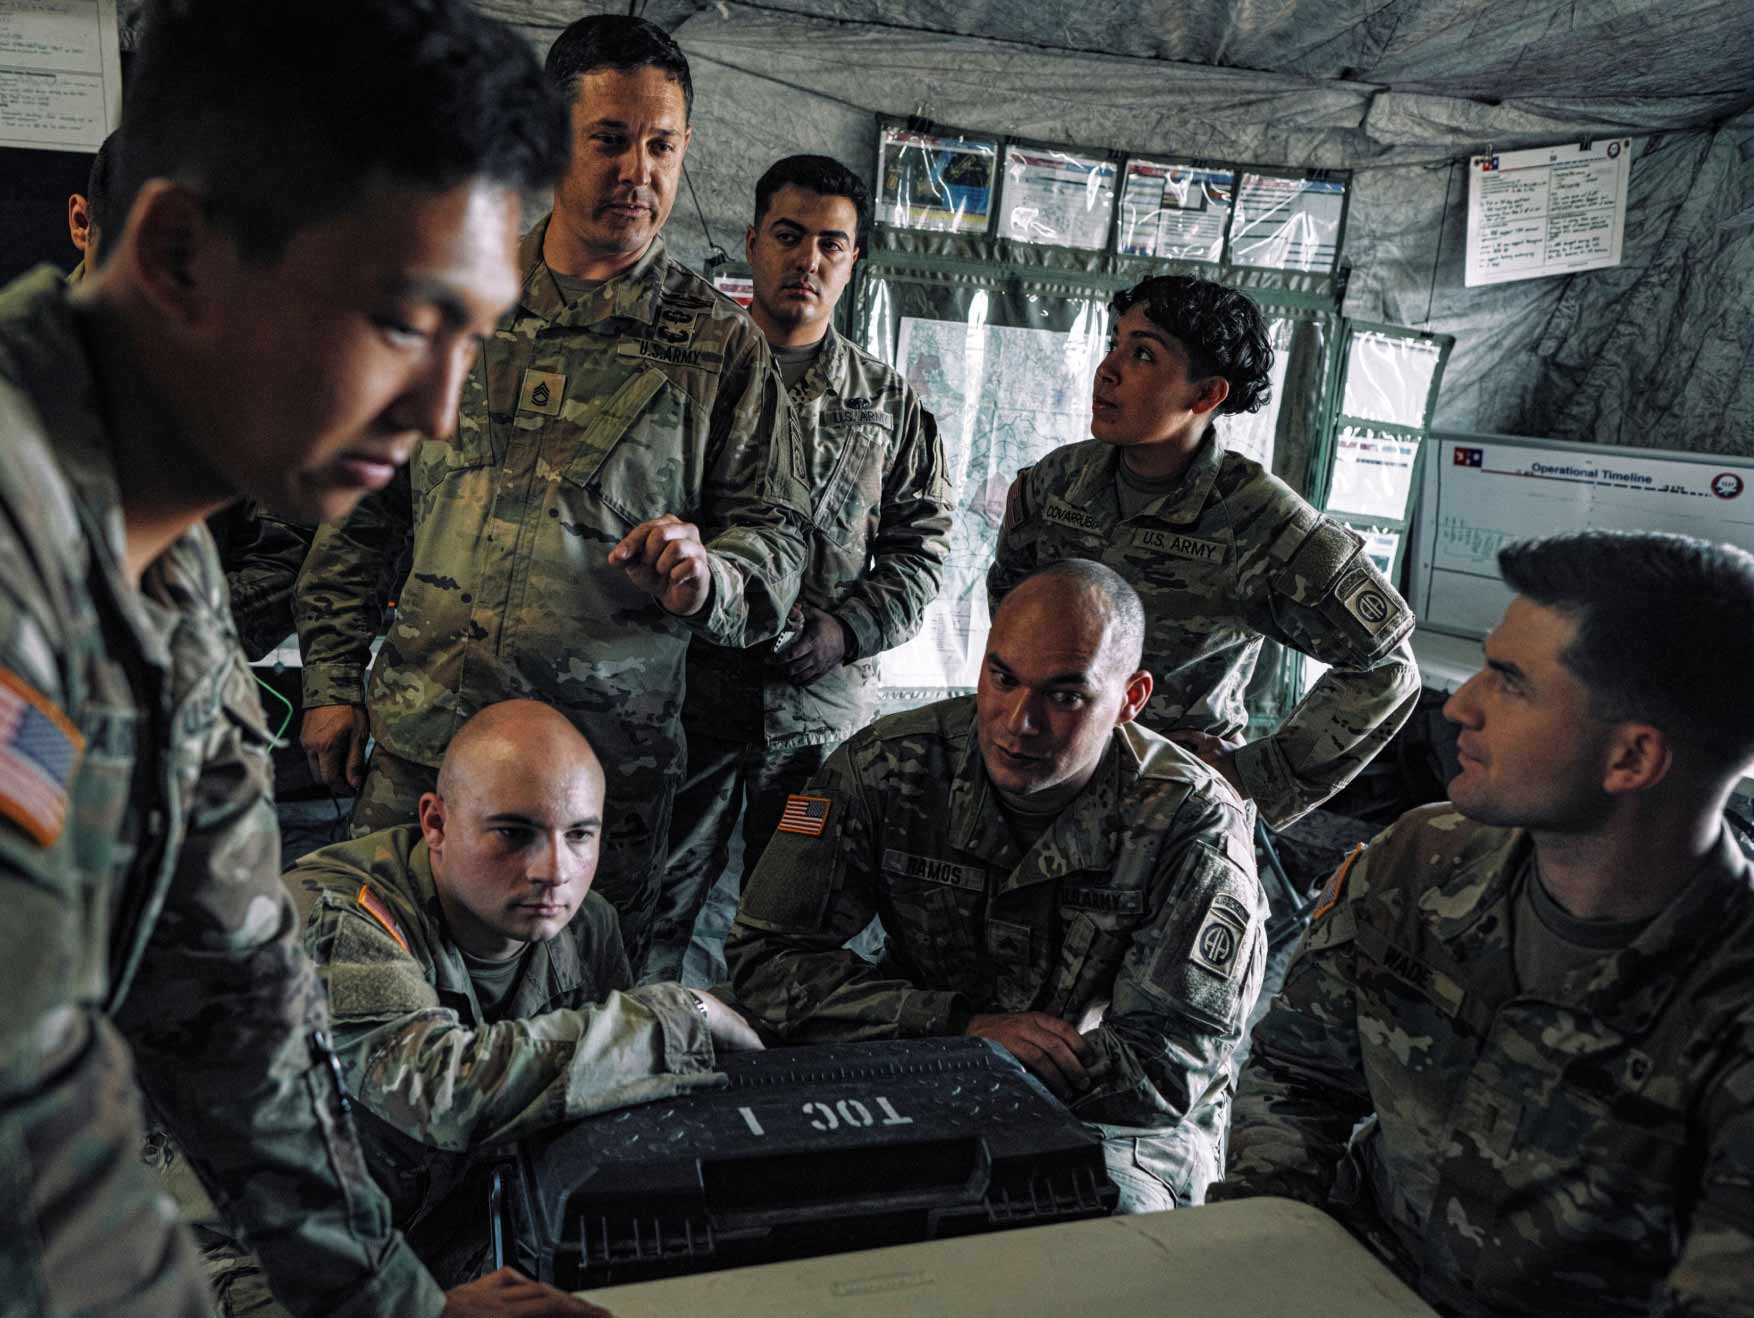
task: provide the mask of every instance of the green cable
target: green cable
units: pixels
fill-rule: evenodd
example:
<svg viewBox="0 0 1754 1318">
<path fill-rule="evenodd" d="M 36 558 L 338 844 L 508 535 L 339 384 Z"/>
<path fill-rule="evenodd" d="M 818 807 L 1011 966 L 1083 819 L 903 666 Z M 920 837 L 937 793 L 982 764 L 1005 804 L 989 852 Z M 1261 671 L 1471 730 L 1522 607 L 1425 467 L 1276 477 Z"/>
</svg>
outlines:
<svg viewBox="0 0 1754 1318">
<path fill-rule="evenodd" d="M 277 746 L 283 744 L 283 737 L 293 720 L 295 713 L 292 703 L 271 685 L 252 673 L 253 678 L 260 687 L 271 695 L 285 707 L 286 713 L 280 726 L 273 735 L 273 741 Z"/>
</svg>

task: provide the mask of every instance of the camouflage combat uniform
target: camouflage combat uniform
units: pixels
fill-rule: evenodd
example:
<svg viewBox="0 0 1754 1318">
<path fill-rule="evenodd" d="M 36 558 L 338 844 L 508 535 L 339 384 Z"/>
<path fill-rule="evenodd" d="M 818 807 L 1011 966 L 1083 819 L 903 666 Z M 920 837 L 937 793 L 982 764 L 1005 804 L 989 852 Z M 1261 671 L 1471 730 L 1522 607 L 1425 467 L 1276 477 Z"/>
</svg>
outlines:
<svg viewBox="0 0 1754 1318">
<path fill-rule="evenodd" d="M 260 660 L 294 633 L 292 602 L 294 585 L 313 536 L 313 528 L 274 517 L 253 500 L 243 500 L 207 518 L 226 573 L 233 615 L 247 659 Z"/>
<path fill-rule="evenodd" d="M 390 1223 L 389 1204 L 371 1181 L 323 1052 L 328 1012 L 278 873 L 278 839 L 269 786 L 268 733 L 228 610 L 223 576 L 207 530 L 195 526 L 147 566 L 138 591 L 127 582 L 115 452 L 165 422 L 141 411 L 139 381 L 100 386 L 89 343 L 93 330 L 67 302 L 58 272 L 42 271 L 0 293 L 0 669 L 0 879 L 7 888 L 0 930 L 0 1143 L 0 1306 L 8 1313 L 207 1314 L 209 1305 L 192 1250 L 140 1157 L 143 1129 L 136 1080 L 239 1224 L 260 1239 L 282 1295 L 297 1312 L 438 1314 L 444 1299 Z"/>
<path fill-rule="evenodd" d="M 1220 1170 L 1233 1083 L 1230 1061 L 1263 977 L 1265 901 L 1254 870 L 1250 814 L 1213 772 L 1176 746 L 1133 724 L 1118 729 L 1093 779 L 1025 854 L 1020 850 L 987 777 L 975 734 L 973 697 L 961 697 L 885 718 L 841 747 L 801 795 L 827 805 L 819 836 L 780 829 L 750 879 L 727 948 L 737 1000 L 792 1043 L 961 1034 L 971 1014 L 1038 1011 L 1058 1016 L 1082 1029 L 1093 1049 L 1091 1087 L 1070 1106 L 1166 1184 L 1180 1204 L 1197 1203 Z M 876 914 L 889 940 L 877 966 L 840 947 Z"/>
<path fill-rule="evenodd" d="M 938 593 L 948 550 L 952 503 L 936 422 L 904 378 L 830 328 L 818 359 L 790 391 L 814 498 L 808 561 L 799 600 L 842 620 L 851 643 L 845 662 L 805 687 L 794 685 L 780 672 L 771 645 L 737 651 L 695 640 L 688 655 L 688 692 L 683 715 L 689 750 L 689 771 L 677 798 L 654 957 L 646 966 L 646 978 L 675 978 L 705 895 L 724 869 L 732 833 L 743 815 L 744 873 L 751 871 L 774 828 L 784 796 L 801 788 L 835 746 L 873 721 L 878 697 L 878 655 L 916 635 L 926 607 Z"/>
<path fill-rule="evenodd" d="M 1314 510 L 1281 481 L 1244 456 L 1226 451 L 1215 425 L 1172 491 L 1124 520 L 1115 486 L 1120 450 L 1095 440 L 1061 447 L 1017 476 L 987 584 L 992 607 L 1030 572 L 1066 557 L 1096 558 L 1119 572 L 1140 592 L 1149 622 L 1144 657 L 1156 684 L 1141 721 L 1162 734 L 1187 728 L 1233 739 L 1246 729 L 1245 693 L 1265 636 L 1330 665 L 1274 734 L 1252 741 L 1235 754 L 1236 772 L 1267 823 L 1282 828 L 1336 792 L 1378 753 L 1411 712 L 1420 688 L 1411 645 L 1412 614 L 1350 532 Z"/>
<path fill-rule="evenodd" d="M 1726 834 L 1691 884 L 1623 949 L 1587 961 L 1552 986 L 1517 984 L 1511 918 L 1534 848 L 1526 833 L 1469 822 L 1442 803 L 1411 812 L 1371 844 L 1335 882 L 1279 997 L 1256 1031 L 1237 1106 L 1227 1197 L 1285 1195 L 1325 1208 L 1353 1228 L 1433 1304 L 1458 1314 L 1754 1314 L 1754 872 Z"/>
<path fill-rule="evenodd" d="M 684 657 L 691 632 L 733 645 L 775 636 L 785 622 L 802 568 L 805 499 L 796 433 L 765 341 L 741 310 L 653 244 L 637 265 L 568 306 L 541 256 L 546 220 L 526 236 L 519 254 L 526 274 L 520 301 L 488 342 L 463 391 L 458 428 L 449 441 L 423 440 L 397 484 L 363 502 L 347 522 L 320 530 L 299 582 L 294 605 L 304 654 L 305 706 L 365 703 L 363 668 L 380 617 L 373 600 L 380 565 L 413 540 L 412 567 L 371 677 L 369 707 L 379 751 L 355 814 L 354 835 L 409 821 L 455 729 L 480 707 L 509 698 L 539 698 L 568 714 L 591 741 L 607 773 L 608 814 L 597 888 L 620 912 L 629 955 L 638 967 L 667 849 L 671 799 L 684 767 L 680 714 Z M 708 606 L 693 619 L 676 618 L 607 563 L 608 552 L 634 525 L 667 512 L 698 523 L 711 551 L 712 593 Z"/>
</svg>

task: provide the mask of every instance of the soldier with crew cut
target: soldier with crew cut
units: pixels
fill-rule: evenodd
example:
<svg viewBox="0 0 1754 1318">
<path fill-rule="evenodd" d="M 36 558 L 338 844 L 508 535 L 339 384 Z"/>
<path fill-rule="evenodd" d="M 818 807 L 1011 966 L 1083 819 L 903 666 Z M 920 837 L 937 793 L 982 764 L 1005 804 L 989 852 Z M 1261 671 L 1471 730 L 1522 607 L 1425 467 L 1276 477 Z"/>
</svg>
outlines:
<svg viewBox="0 0 1754 1318">
<path fill-rule="evenodd" d="M 1028 572 L 1067 556 L 1086 556 L 1110 564 L 1141 594 L 1150 621 L 1144 656 L 1157 685 L 1140 721 L 1196 751 L 1257 806 L 1265 823 L 1282 828 L 1337 792 L 1375 756 L 1410 714 L 1421 685 L 1411 647 L 1412 614 L 1352 532 L 1321 514 L 1258 463 L 1225 448 L 1219 416 L 1255 411 L 1269 399 L 1273 352 L 1260 310 L 1247 296 L 1208 280 L 1162 275 L 1115 296 L 1113 342 L 1093 381 L 1091 439 L 1057 449 L 1016 476 L 987 582 L 995 606 Z M 1275 733 L 1245 743 L 1245 691 L 1267 637 L 1329 666 Z"/>
<path fill-rule="evenodd" d="M 628 15 L 594 15 L 570 25 L 548 51 L 547 76 L 570 104 L 573 152 L 550 213 L 525 236 L 519 252 L 522 290 L 466 380 L 455 434 L 419 446 L 405 476 L 342 523 L 321 529 L 302 570 L 294 603 L 304 661 L 304 744 L 315 772 L 334 787 L 360 787 L 351 827 L 355 836 L 411 821 L 452 735 L 475 710 L 507 698 L 538 698 L 568 713 L 596 748 L 610 777 L 598 890 L 618 909 L 631 963 L 642 963 L 667 851 L 672 798 L 685 764 L 680 714 L 686 649 L 692 635 L 739 647 L 780 633 L 797 592 L 808 506 L 794 426 L 765 341 L 741 310 L 667 254 L 660 232 L 670 213 L 689 140 L 692 90 L 686 58 L 662 28 Z M 412 543 L 412 564 L 366 688 L 369 648 L 380 624 L 377 576 Z M 364 766 L 368 713 L 377 750 Z"/>
<path fill-rule="evenodd" d="M 866 187 L 846 165 L 826 156 L 798 155 L 775 162 L 756 184 L 755 216 L 745 236 L 755 291 L 750 313 L 774 352 L 797 421 L 812 497 L 808 563 L 787 644 L 739 651 L 697 639 L 690 648 L 684 719 L 689 769 L 677 799 L 657 943 L 645 977 L 658 980 L 678 976 L 696 917 L 727 862 L 730 844 L 741 818 L 744 874 L 751 872 L 773 831 L 786 795 L 799 790 L 838 744 L 872 722 L 878 700 L 878 655 L 914 637 L 941 584 L 951 525 L 952 497 L 935 419 L 903 377 L 834 330 L 831 318 L 861 253 L 869 209 Z"/>
<path fill-rule="evenodd" d="M 1333 1213 L 1442 1313 L 1519 1315 L 1754 1314 L 1754 868 L 1733 839 L 1723 807 L 1754 752 L 1754 713 L 1746 678 L 1754 668 L 1754 556 L 1730 546 L 1657 533 L 1586 532 L 1506 546 L 1498 565 L 1515 595 L 1485 644 L 1485 667 L 1451 697 L 1444 713 L 1459 726 L 1459 767 L 1444 802 L 1407 813 L 1334 874 L 1280 996 L 1257 1027 L 1233 1122 L 1229 1176 L 1218 1196 L 1289 1195 Z"/>
<path fill-rule="evenodd" d="M 267 727 L 227 606 L 223 574 L 203 519 L 242 494 L 295 519 L 337 518 L 405 461 L 419 434 L 447 431 L 466 364 L 517 290 L 513 253 L 523 191 L 549 186 L 565 159 L 565 118 L 522 39 L 458 0 L 158 0 L 150 6 L 124 113 L 122 152 L 100 255 L 75 290 L 46 267 L 0 291 L 0 893 L 0 1305 L 8 1314 L 209 1315 L 212 1302 L 191 1242 L 143 1159 L 143 1099 L 176 1137 L 232 1228 L 254 1240 L 280 1302 L 297 1315 L 591 1314 L 590 1307 L 507 1271 L 445 1295 L 394 1228 L 336 1084 L 328 1011 L 280 880 Z"/>
<path fill-rule="evenodd" d="M 1063 560 L 1017 585 L 995 617 L 977 693 L 882 719 L 839 748 L 802 792 L 789 796 L 780 824 L 749 881 L 726 950 L 738 1003 L 789 1044 L 968 1034 L 1000 1043 L 1099 1133 L 1123 1212 L 1199 1204 L 1220 1167 L 1233 1087 L 1232 1057 L 1264 978 L 1266 903 L 1254 869 L 1250 812 L 1214 769 L 1136 722 L 1153 682 L 1139 662 L 1146 621 L 1138 597 L 1112 569 L 1086 560 Z M 877 964 L 842 946 L 877 917 L 888 940 Z"/>
<path fill-rule="evenodd" d="M 331 1001 L 334 1045 L 369 1165 L 412 1249 L 442 1282 L 463 1282 L 481 1273 L 489 1256 L 489 1197 L 495 1153 L 515 1141 L 615 1107 L 662 1099 L 722 1083 L 716 1052 L 762 1046 L 750 1027 L 715 998 L 671 983 L 634 988 L 615 912 L 592 888 L 602 829 L 605 770 L 566 715 L 534 701 L 489 705 L 466 723 L 446 750 L 436 790 L 421 797 L 418 821 L 312 851 L 285 876 L 302 908 L 304 940 Z M 227 1318 L 273 1314 L 255 1261 L 238 1241 L 208 1229 L 207 1262 Z M 186 1212 L 209 1219 L 212 1209 L 184 1195 Z"/>
</svg>

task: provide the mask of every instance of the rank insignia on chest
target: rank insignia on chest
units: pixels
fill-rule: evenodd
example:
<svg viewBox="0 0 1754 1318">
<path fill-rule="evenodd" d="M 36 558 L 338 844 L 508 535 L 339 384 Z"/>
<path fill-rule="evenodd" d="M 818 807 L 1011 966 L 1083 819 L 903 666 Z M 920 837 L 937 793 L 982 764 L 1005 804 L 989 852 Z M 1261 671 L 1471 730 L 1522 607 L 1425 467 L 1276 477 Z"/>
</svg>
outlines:
<svg viewBox="0 0 1754 1318">
<path fill-rule="evenodd" d="M 1192 953 L 1194 963 L 1226 980 L 1234 979 L 1242 962 L 1242 949 L 1248 926 L 1246 911 L 1238 904 L 1220 895 L 1213 899 L 1195 937 Z"/>
<path fill-rule="evenodd" d="M 85 738 L 59 707 L 12 672 L 0 668 L 0 813 L 17 825 L 40 846 L 51 846 L 64 832 L 70 808 L 69 787 L 85 748 Z"/>
<path fill-rule="evenodd" d="M 523 374 L 519 397 L 518 412 L 532 412 L 552 416 L 558 415 L 565 395 L 566 375 L 559 373 L 526 369 Z"/>
<path fill-rule="evenodd" d="M 826 798 L 789 794 L 777 827 L 778 831 L 799 834 L 811 837 L 820 837 L 826 826 L 832 802 Z"/>
</svg>

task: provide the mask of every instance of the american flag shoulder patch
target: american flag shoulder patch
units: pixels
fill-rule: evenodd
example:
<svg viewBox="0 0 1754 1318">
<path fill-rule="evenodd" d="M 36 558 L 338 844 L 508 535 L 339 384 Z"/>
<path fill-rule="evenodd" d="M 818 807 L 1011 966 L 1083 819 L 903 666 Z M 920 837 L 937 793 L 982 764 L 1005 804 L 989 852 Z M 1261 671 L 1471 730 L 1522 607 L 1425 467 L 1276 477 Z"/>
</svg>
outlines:
<svg viewBox="0 0 1754 1318">
<path fill-rule="evenodd" d="M 356 899 L 357 904 L 382 927 L 402 949 L 404 953 L 412 955 L 409 945 L 392 914 L 384 903 L 369 886 L 362 884 Z"/>
<path fill-rule="evenodd" d="M 71 784 L 86 746 L 84 735 L 54 703 L 12 672 L 0 667 L 0 815 L 9 819 L 41 846 L 52 846 L 64 831 L 70 810 Z"/>
<path fill-rule="evenodd" d="M 821 837 L 827 822 L 832 803 L 829 798 L 789 793 L 777 827 L 777 831 L 799 834 L 811 837 Z"/>
</svg>

